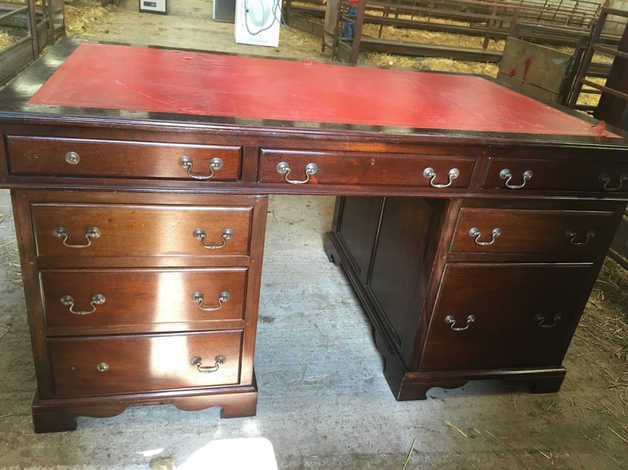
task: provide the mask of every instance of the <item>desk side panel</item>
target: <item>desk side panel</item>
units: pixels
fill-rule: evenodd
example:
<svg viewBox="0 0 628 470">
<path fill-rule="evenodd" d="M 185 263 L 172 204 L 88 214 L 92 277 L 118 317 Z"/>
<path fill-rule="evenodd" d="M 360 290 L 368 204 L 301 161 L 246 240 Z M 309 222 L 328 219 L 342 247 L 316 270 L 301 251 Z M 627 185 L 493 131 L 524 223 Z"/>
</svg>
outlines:
<svg viewBox="0 0 628 470">
<path fill-rule="evenodd" d="M 8 167 L 7 144 L 6 137 L 4 134 L 0 134 L 0 187 L 2 187 L 6 184 L 8 175 Z"/>
</svg>

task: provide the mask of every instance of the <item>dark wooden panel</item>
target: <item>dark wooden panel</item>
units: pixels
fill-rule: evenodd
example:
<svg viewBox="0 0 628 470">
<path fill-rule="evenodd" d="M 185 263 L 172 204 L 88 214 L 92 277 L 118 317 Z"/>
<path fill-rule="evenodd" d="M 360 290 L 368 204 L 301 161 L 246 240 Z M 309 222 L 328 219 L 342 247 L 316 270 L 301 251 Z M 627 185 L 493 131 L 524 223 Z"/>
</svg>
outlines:
<svg viewBox="0 0 628 470">
<path fill-rule="evenodd" d="M 215 170 L 213 180 L 235 180 L 240 177 L 241 159 L 241 146 L 229 146 L 193 145 L 111 140 L 101 140 L 7 135 L 9 161 L 11 174 L 20 175 L 40 175 L 73 176 L 190 179 L 180 161 L 185 155 L 192 163 L 191 173 L 202 177 L 210 175 L 209 165 L 212 158 L 221 158 L 223 167 Z M 65 158 L 68 152 L 75 152 L 79 158 L 75 164 L 68 163 Z"/>
<path fill-rule="evenodd" d="M 48 339 L 56 396 L 73 396 L 109 394 L 237 384 L 239 380 L 241 344 L 242 337 L 240 332 L 204 333 L 110 337 L 70 338 Z M 193 357 L 201 357 L 203 366 L 213 366 L 216 356 L 224 356 L 225 362 L 216 372 L 199 372 L 192 362 Z M 109 365 L 106 371 L 100 372 L 97 367 L 101 362 Z"/>
<path fill-rule="evenodd" d="M 100 256 L 200 256 L 248 254 L 252 207 L 216 207 L 125 205 L 67 204 L 32 204 L 32 214 L 37 243 L 37 255 L 44 256 L 93 257 Z M 101 236 L 93 240 L 90 248 L 66 248 L 55 234 L 56 227 L 63 227 L 69 235 L 67 243 L 79 245 L 86 244 L 85 234 L 88 227 L 98 227 Z M 196 229 L 202 229 L 206 234 L 206 244 L 219 245 L 223 242 L 222 235 L 227 229 L 232 229 L 233 237 L 225 241 L 224 248 L 207 250 L 193 235 Z"/>
<path fill-rule="evenodd" d="M 318 172 L 310 177 L 310 184 L 330 185 L 335 184 L 388 185 L 430 187 L 429 180 L 423 173 L 426 168 L 432 167 L 436 174 L 435 184 L 448 184 L 448 171 L 455 168 L 459 170 L 459 176 L 452 181 L 451 188 L 464 188 L 469 186 L 476 158 L 437 154 L 432 156 L 428 155 L 359 154 L 354 153 L 338 154 L 304 151 L 274 150 L 262 149 L 261 157 L 259 181 L 265 183 L 285 183 L 284 176 L 277 171 L 277 166 L 281 161 L 289 164 L 291 171 L 288 177 L 294 180 L 305 180 L 305 167 L 310 163 L 315 163 L 318 167 Z M 440 190 L 433 187 L 434 191 Z"/>
<path fill-rule="evenodd" d="M 625 268 L 623 269 L 628 269 L 628 210 L 622 214 L 622 220 L 612 243 L 609 254 L 611 256 Z"/>
<path fill-rule="evenodd" d="M 616 213 L 609 211 L 578 211 L 532 210 L 476 208 L 461 208 L 450 252 L 493 253 L 529 253 L 544 254 L 550 259 L 558 259 L 562 257 L 592 260 L 604 254 L 613 236 L 616 220 Z M 471 228 L 478 228 L 481 234 L 472 236 L 470 232 Z M 500 236 L 492 233 L 497 229 L 501 230 Z M 493 243 L 482 246 L 477 243 Z"/>
<path fill-rule="evenodd" d="M 430 324 L 428 335 L 420 366 L 425 369 L 451 370 L 456 369 L 480 369 L 541 366 L 560 366 L 572 331 L 589 294 L 592 282 L 592 265 L 584 263 L 575 265 L 548 264 L 544 265 L 526 264 L 514 265 L 447 265 Z M 445 319 L 451 315 L 456 322 L 454 328 L 470 327 L 464 331 L 453 331 Z M 467 325 L 467 318 L 472 314 L 476 321 Z M 537 315 L 543 316 L 542 327 L 538 325 Z M 556 321 L 556 326 L 549 327 Z"/>
<path fill-rule="evenodd" d="M 396 336 L 400 348 L 407 350 L 408 344 L 413 342 L 416 334 L 419 318 L 422 313 L 426 287 L 425 259 L 426 255 L 425 250 L 428 243 L 428 234 L 433 222 L 434 206 L 422 199 L 404 198 L 387 198 L 383 215 L 370 284 L 371 289 L 385 316 L 385 320 Z"/>
<path fill-rule="evenodd" d="M 32 41 L 30 36 L 27 36 L 3 50 L 0 56 L 0 85 L 3 85 L 12 78 L 30 63 L 33 61 L 33 54 Z"/>
<path fill-rule="evenodd" d="M 144 331 L 150 331 L 157 324 L 177 323 L 178 330 L 181 323 L 196 322 L 192 325 L 186 325 L 183 329 L 214 329 L 223 320 L 243 320 L 247 269 L 149 270 L 132 270 L 51 270 L 40 273 L 47 330 L 64 327 L 67 331 L 78 330 L 84 332 L 94 328 L 104 328 L 127 327 L 127 333 L 138 332 L 138 325 L 144 325 Z M 80 315 L 71 313 L 68 306 L 62 303 L 61 299 L 68 294 L 74 299 L 72 310 L 76 312 L 88 312 L 95 309 L 93 313 Z M 197 291 L 204 296 L 203 307 L 221 307 L 214 311 L 202 311 L 193 296 Z M 91 299 L 96 293 L 105 297 L 105 303 L 90 305 Z M 229 293 L 229 299 L 220 304 L 218 299 L 222 292 Z"/>
<path fill-rule="evenodd" d="M 560 103 L 570 84 L 566 80 L 573 60 L 571 55 L 560 52 L 554 49 L 536 44 L 511 36 L 507 40 L 499 65 L 497 80 L 515 89 L 520 89 L 537 98 L 550 102 Z"/>
<path fill-rule="evenodd" d="M 379 218 L 384 198 L 363 197 L 347 197 L 343 199 L 343 207 L 338 229 L 339 233 L 343 240 L 344 244 L 351 255 L 355 263 L 355 268 L 362 282 L 367 282 L 367 277 L 372 253 L 379 222 Z"/>
</svg>

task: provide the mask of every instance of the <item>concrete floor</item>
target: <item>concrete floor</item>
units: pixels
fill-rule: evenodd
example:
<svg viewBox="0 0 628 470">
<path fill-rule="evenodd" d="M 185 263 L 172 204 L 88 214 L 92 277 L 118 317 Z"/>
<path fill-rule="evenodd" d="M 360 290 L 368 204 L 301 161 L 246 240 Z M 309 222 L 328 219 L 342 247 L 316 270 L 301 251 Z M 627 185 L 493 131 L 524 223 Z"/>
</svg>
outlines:
<svg viewBox="0 0 628 470">
<path fill-rule="evenodd" d="M 626 373 L 626 362 L 614 356 L 612 346 L 587 329 L 579 329 L 564 363 L 569 372 L 559 395 L 530 395 L 526 389 L 491 381 L 474 382 L 455 390 L 431 389 L 428 400 L 420 402 L 395 402 L 383 377 L 382 364 L 372 342 L 369 328 L 350 288 L 338 268 L 327 261 L 322 248 L 322 234 L 330 228 L 334 198 L 314 197 L 272 197 L 269 208 L 256 359 L 256 370 L 260 392 L 257 417 L 221 421 L 218 409 L 187 413 L 170 406 L 133 408 L 116 417 L 105 419 L 80 418 L 77 432 L 35 435 L 31 428 L 30 405 L 35 382 L 15 249 L 14 232 L 8 192 L 0 191 L 0 354 L 0 467 L 71 468 L 241 469 L 402 469 L 414 441 L 407 469 L 513 469 L 536 468 L 611 469 L 628 467 L 628 421 L 624 389 L 612 381 Z M 159 19 L 182 27 L 187 18 L 170 15 Z M 125 15 L 117 12 L 108 21 L 113 25 L 123 22 Z M 225 455 L 239 462 L 224 465 Z M 211 32 L 215 25 L 209 20 L 204 27 Z M 184 47 L 200 48 L 199 44 L 191 43 Z"/>
</svg>

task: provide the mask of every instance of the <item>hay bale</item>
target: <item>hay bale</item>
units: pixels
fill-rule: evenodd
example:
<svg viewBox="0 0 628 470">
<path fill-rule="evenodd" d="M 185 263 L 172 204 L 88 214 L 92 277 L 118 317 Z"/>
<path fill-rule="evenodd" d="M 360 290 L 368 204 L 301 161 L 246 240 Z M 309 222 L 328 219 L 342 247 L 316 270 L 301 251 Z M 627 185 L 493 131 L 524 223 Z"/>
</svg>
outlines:
<svg viewBox="0 0 628 470">
<path fill-rule="evenodd" d="M 11 45 L 18 41 L 20 39 L 18 36 L 12 35 L 7 32 L 0 30 L 0 50 L 3 50 L 7 48 Z"/>
<path fill-rule="evenodd" d="M 117 8 L 111 4 L 106 7 L 101 6 L 100 0 L 80 0 L 65 5 L 65 16 L 66 32 L 69 37 L 81 37 L 89 30 L 90 26 L 100 23 L 109 15 L 112 9 Z"/>
</svg>

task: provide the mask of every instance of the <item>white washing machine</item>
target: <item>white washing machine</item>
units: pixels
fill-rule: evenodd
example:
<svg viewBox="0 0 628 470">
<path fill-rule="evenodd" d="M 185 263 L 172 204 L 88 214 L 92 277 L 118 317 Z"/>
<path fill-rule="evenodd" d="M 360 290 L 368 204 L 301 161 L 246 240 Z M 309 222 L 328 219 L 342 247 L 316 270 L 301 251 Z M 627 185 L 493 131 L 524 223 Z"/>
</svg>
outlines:
<svg viewBox="0 0 628 470">
<path fill-rule="evenodd" d="M 167 0 L 139 0 L 139 12 L 146 12 L 163 14 L 167 14 Z"/>
<path fill-rule="evenodd" d="M 279 43 L 282 4 L 281 0 L 236 0 L 235 31 L 235 39 L 237 43 L 277 47 Z"/>
</svg>

